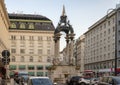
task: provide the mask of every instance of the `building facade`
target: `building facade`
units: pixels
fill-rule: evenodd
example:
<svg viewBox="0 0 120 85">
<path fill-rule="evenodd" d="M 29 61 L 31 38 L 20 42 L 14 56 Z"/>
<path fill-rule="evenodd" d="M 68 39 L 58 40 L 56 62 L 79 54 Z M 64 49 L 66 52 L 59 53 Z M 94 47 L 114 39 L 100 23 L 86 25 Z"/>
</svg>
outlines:
<svg viewBox="0 0 120 85">
<path fill-rule="evenodd" d="M 120 35 L 120 11 L 119 13 L 120 9 L 119 8 L 115 8 L 117 9 L 114 9 L 105 16 L 98 21 L 90 27 L 89 26 L 89 30 L 85 33 L 85 69 L 88 70 L 94 70 L 96 72 L 101 73 L 105 73 L 110 74 L 114 72 L 115 62 L 116 62 L 115 59 L 117 56 L 117 68 L 119 68 L 120 66 L 120 37 L 119 39 Z"/>
<path fill-rule="evenodd" d="M 1 53 L 2 53 L 3 50 L 10 50 L 9 43 L 9 28 L 10 24 L 7 12 L 5 5 L 4 0 L 0 0 L 0 35 L 1 33 L 0 39 L 0 73 L 1 75 L 1 71 L 4 76 L 5 74 L 5 66 L 1 60 L 3 60 L 1 58 L 3 58 Z M 3 73 L 3 71 L 4 71 L 4 72 Z"/>
<path fill-rule="evenodd" d="M 10 24 L 11 24 L 10 27 L 9 31 L 10 35 L 10 41 L 11 59 L 10 65 L 9 67 L 10 71 L 10 75 L 11 75 L 15 72 L 22 71 L 26 71 L 32 76 L 48 76 L 48 69 L 51 64 L 52 64 L 52 60 L 54 55 L 54 43 L 53 39 L 54 31 L 55 29 L 51 20 L 44 16 L 39 15 L 25 14 L 9 14 Z"/>
<path fill-rule="evenodd" d="M 2 52 L 2 51 L 7 49 L 8 51 L 9 49 L 9 40 L 8 42 L 9 38 L 9 32 L 8 34 L 9 30 L 8 32 L 9 28 L 8 30 L 10 24 L 8 23 L 10 23 L 9 20 L 6 8 L 4 2 L 4 0 L 1 0 L 0 3 L 0 22 L 1 20 L 0 25 L 0 30 L 1 28 L 0 35 L 1 33 L 0 40 L 0 52 Z"/>
<path fill-rule="evenodd" d="M 84 71 L 84 49 L 85 37 L 86 36 L 82 35 L 76 40 L 75 45 L 76 48 L 73 50 L 76 50 L 74 54 L 76 54 L 74 56 L 75 58 L 76 66 L 79 67 L 80 73 L 83 73 Z"/>
</svg>

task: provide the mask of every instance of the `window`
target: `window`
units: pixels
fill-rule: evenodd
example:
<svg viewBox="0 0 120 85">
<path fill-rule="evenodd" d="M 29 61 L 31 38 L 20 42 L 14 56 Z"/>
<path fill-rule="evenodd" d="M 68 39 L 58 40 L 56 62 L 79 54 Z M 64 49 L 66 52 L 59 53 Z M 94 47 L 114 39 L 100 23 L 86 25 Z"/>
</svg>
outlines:
<svg viewBox="0 0 120 85">
<path fill-rule="evenodd" d="M 119 54 L 120 56 L 120 52 L 119 50 Z"/>
<path fill-rule="evenodd" d="M 51 37 L 47 37 L 47 41 L 51 41 Z"/>
<path fill-rule="evenodd" d="M 29 49 L 29 54 L 34 54 L 34 49 Z"/>
<path fill-rule="evenodd" d="M 38 40 L 41 41 L 43 40 L 42 36 L 38 36 Z"/>
<path fill-rule="evenodd" d="M 16 24 L 14 23 L 12 23 L 11 26 L 11 28 L 16 28 Z"/>
<path fill-rule="evenodd" d="M 108 21 L 108 26 L 110 26 L 110 21 Z"/>
<path fill-rule="evenodd" d="M 32 23 L 29 24 L 29 29 L 34 29 L 34 24 Z"/>
<path fill-rule="evenodd" d="M 20 65 L 19 68 L 19 70 L 25 70 L 26 68 L 26 66 L 24 65 Z"/>
<path fill-rule="evenodd" d="M 16 53 L 16 49 L 11 49 L 11 53 Z"/>
<path fill-rule="evenodd" d="M 37 68 L 37 70 L 43 70 L 43 66 L 42 65 L 38 65 Z"/>
<path fill-rule="evenodd" d="M 108 29 L 108 34 L 110 34 L 110 29 Z"/>
<path fill-rule="evenodd" d="M 47 54 L 50 54 L 50 49 L 48 49 L 47 52 Z"/>
<path fill-rule="evenodd" d="M 29 40 L 32 40 L 33 42 L 34 38 L 33 36 L 29 36 Z"/>
<path fill-rule="evenodd" d="M 25 40 L 25 37 L 24 36 L 20 36 L 20 40 Z"/>
<path fill-rule="evenodd" d="M 43 76 L 43 72 L 37 72 L 37 76 Z"/>
<path fill-rule="evenodd" d="M 20 49 L 20 53 L 25 53 L 25 49 Z"/>
<path fill-rule="evenodd" d="M 115 32 L 115 27 L 113 27 L 113 32 Z"/>
<path fill-rule="evenodd" d="M 106 28 L 106 22 L 104 25 L 104 28 Z"/>
<path fill-rule="evenodd" d="M 20 26 L 21 29 L 25 29 L 25 24 L 23 23 L 21 23 Z"/>
<path fill-rule="evenodd" d="M 106 36 L 106 31 L 104 31 L 104 36 Z"/>
<path fill-rule="evenodd" d="M 38 49 L 38 54 L 42 55 L 42 49 Z"/>
<path fill-rule="evenodd" d="M 11 70 L 16 70 L 16 66 L 14 65 L 10 65 L 9 68 Z"/>
<path fill-rule="evenodd" d="M 33 58 L 34 57 L 30 56 L 30 60 L 28 61 L 33 62 Z"/>
<path fill-rule="evenodd" d="M 15 56 L 11 56 L 13 57 L 11 58 L 12 62 L 15 62 L 16 61 Z"/>
<path fill-rule="evenodd" d="M 11 38 L 11 40 L 16 40 L 16 36 L 14 35 L 12 35 Z"/>
<path fill-rule="evenodd" d="M 33 65 L 29 65 L 28 68 L 28 70 L 34 70 L 34 66 Z"/>
<path fill-rule="evenodd" d="M 29 72 L 27 73 L 31 76 L 34 76 L 34 72 Z"/>
<path fill-rule="evenodd" d="M 51 59 L 48 55 L 47 60 L 47 62 L 51 62 Z"/>
<path fill-rule="evenodd" d="M 39 55 L 38 62 L 42 62 L 42 57 L 40 56 Z"/>
<path fill-rule="evenodd" d="M 21 56 L 21 62 L 24 62 L 24 56 Z"/>
</svg>

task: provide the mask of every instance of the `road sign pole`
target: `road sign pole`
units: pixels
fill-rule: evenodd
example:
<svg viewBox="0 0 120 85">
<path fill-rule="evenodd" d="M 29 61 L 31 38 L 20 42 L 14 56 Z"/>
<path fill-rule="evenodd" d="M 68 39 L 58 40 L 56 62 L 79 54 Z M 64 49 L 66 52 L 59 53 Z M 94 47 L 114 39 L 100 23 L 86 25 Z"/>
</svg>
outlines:
<svg viewBox="0 0 120 85">
<path fill-rule="evenodd" d="M 7 57 L 7 51 L 5 51 L 5 70 L 6 68 L 5 80 L 6 85 L 7 85 L 7 59 L 8 55 Z"/>
</svg>

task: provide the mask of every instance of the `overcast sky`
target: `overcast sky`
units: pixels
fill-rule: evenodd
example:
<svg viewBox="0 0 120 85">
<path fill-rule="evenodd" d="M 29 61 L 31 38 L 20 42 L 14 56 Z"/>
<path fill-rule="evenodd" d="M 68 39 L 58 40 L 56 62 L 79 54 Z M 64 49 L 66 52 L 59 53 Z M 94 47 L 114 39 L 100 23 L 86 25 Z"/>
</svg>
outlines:
<svg viewBox="0 0 120 85">
<path fill-rule="evenodd" d="M 70 19 L 70 24 L 73 26 L 75 34 L 76 34 L 75 39 L 76 39 L 88 30 L 88 26 L 89 27 L 101 18 L 107 14 L 107 10 L 111 8 L 115 8 L 117 3 L 118 5 L 120 1 L 120 0 L 5 0 L 6 8 L 7 6 L 7 11 L 10 13 L 16 13 L 33 14 L 39 14 L 47 17 L 52 20 L 53 23 L 55 27 L 56 27 L 60 19 L 60 17 L 62 13 L 63 5 L 65 6 L 66 14 L 68 18 L 69 21 Z M 60 46 L 63 48 L 64 45 Z"/>
</svg>

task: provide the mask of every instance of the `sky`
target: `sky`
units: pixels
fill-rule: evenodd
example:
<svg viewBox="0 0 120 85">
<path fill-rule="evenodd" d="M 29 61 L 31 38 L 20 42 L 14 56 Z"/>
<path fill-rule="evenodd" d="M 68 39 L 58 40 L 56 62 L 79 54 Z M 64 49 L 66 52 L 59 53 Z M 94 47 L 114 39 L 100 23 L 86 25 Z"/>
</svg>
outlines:
<svg viewBox="0 0 120 85">
<path fill-rule="evenodd" d="M 106 15 L 108 10 L 112 8 L 114 9 L 117 6 L 115 5 L 120 3 L 120 0 L 5 0 L 5 2 L 8 13 L 14 13 L 31 14 L 37 14 L 45 16 L 51 20 L 52 20 L 53 23 L 56 29 L 58 23 L 60 19 L 60 17 L 62 13 L 63 5 L 65 6 L 65 9 L 68 20 L 70 20 L 70 24 L 71 24 L 74 30 L 75 35 L 75 39 L 76 39 L 86 32 L 91 25 L 92 25 L 104 16 Z M 61 48 L 59 49 L 62 50 L 65 46 L 65 44 L 64 43 L 60 43 Z M 63 41 L 63 38 L 65 36 L 63 33 L 63 37 L 61 35 L 61 41 Z"/>
</svg>

